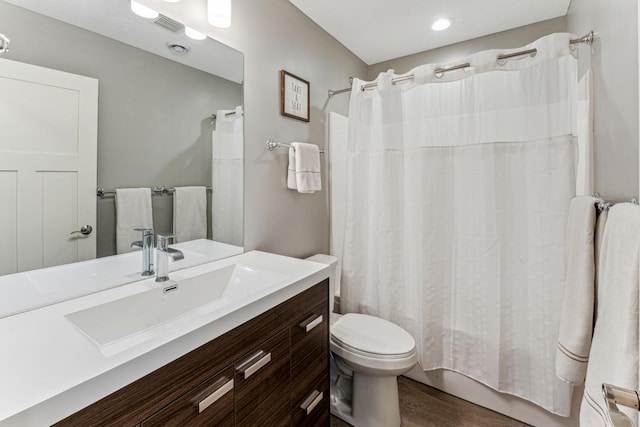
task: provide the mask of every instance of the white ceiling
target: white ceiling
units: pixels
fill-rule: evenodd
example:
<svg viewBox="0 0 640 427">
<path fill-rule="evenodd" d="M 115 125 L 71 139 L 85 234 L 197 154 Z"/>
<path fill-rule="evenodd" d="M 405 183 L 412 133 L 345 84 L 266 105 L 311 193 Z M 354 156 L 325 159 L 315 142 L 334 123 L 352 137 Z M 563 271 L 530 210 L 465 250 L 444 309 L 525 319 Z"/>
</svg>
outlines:
<svg viewBox="0 0 640 427">
<path fill-rule="evenodd" d="M 288 0 L 362 60 L 369 65 L 506 30 L 566 15 L 571 0 L 392 0 Z M 453 18 L 454 22 L 453 27 L 441 32 L 431 31 L 431 23 L 441 17 Z"/>
</svg>

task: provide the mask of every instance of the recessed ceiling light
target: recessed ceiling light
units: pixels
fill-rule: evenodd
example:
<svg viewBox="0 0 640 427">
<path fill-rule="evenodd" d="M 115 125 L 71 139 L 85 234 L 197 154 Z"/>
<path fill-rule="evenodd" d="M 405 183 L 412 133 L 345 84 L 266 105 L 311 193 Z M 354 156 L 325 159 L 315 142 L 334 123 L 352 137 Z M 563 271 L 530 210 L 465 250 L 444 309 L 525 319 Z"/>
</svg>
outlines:
<svg viewBox="0 0 640 427">
<path fill-rule="evenodd" d="M 197 40 L 202 40 L 206 39 L 206 35 L 190 27 L 186 26 L 184 27 L 185 35 L 192 39 Z"/>
<path fill-rule="evenodd" d="M 176 3 L 180 1 L 181 0 L 165 0 L 165 2 L 174 3 Z"/>
<path fill-rule="evenodd" d="M 231 24 L 231 0 L 208 0 L 208 21 L 212 26 L 220 28 L 229 28 Z"/>
<path fill-rule="evenodd" d="M 431 27 L 433 31 L 442 31 L 447 29 L 452 25 L 453 21 L 453 19 L 449 18 L 440 18 L 433 23 Z"/>
<path fill-rule="evenodd" d="M 136 14 L 144 18 L 150 19 L 154 19 L 160 16 L 158 12 L 139 3 L 133 0 L 131 0 L 130 5 L 132 11 Z"/>
</svg>

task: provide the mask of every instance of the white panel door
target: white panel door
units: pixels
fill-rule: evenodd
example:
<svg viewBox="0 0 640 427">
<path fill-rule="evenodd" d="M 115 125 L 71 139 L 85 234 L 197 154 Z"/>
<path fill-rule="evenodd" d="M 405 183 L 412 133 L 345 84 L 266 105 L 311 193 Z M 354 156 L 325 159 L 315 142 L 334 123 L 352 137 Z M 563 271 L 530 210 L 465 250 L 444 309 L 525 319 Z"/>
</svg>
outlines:
<svg viewBox="0 0 640 427">
<path fill-rule="evenodd" d="M 95 228 L 96 214 L 97 124 L 98 81 L 91 78 L 8 60 L 0 59 L 0 201 L 0 274 L 7 274 L 95 258 L 96 252 L 96 233 L 83 234 L 74 232 L 87 225 Z"/>
</svg>

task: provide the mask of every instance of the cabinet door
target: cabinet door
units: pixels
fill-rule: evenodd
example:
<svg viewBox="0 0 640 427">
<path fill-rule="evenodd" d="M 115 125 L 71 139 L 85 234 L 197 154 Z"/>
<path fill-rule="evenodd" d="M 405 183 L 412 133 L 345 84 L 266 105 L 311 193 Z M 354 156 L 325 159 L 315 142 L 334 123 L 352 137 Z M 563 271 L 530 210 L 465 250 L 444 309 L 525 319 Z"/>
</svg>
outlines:
<svg viewBox="0 0 640 427">
<path fill-rule="evenodd" d="M 236 406 L 236 426 L 290 426 L 290 342 L 289 329 L 287 328 L 243 356 L 235 364 Z"/>
<path fill-rule="evenodd" d="M 166 407 L 141 423 L 141 427 L 168 426 L 187 426 L 191 427 L 206 426 L 234 426 L 234 388 L 233 367 L 229 366 L 220 372 L 174 401 Z"/>
<path fill-rule="evenodd" d="M 292 365 L 296 365 L 311 355 L 317 355 L 322 352 L 327 352 L 329 319 L 328 318 L 328 306 L 326 302 L 308 312 L 292 325 L 291 332 L 291 359 Z"/>
<path fill-rule="evenodd" d="M 310 392 L 306 395 L 304 399 L 293 408 L 292 425 L 296 427 L 327 426 L 329 422 L 329 385 L 328 376 L 324 376 L 319 382 L 315 384 Z"/>
</svg>

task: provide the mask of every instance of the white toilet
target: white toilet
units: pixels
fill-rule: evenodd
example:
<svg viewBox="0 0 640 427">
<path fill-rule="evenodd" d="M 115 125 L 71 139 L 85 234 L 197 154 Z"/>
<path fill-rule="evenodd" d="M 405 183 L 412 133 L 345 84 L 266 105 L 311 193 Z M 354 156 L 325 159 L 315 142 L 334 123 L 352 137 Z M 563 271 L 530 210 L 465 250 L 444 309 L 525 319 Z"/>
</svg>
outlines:
<svg viewBox="0 0 640 427">
<path fill-rule="evenodd" d="M 331 373 L 331 413 L 356 427 L 399 427 L 401 423 L 397 383 L 397 376 L 409 371 L 418 360 L 413 337 L 402 328 L 386 320 L 372 316 L 352 313 L 341 315 L 333 313 L 334 285 L 334 278 L 337 262 L 336 257 L 319 254 L 306 259 L 316 262 L 330 265 L 330 348 L 332 354 Z"/>
</svg>

